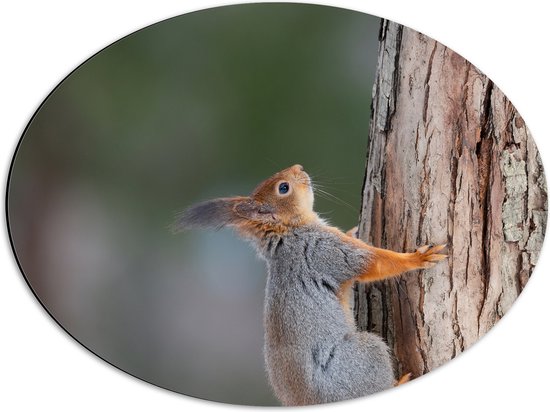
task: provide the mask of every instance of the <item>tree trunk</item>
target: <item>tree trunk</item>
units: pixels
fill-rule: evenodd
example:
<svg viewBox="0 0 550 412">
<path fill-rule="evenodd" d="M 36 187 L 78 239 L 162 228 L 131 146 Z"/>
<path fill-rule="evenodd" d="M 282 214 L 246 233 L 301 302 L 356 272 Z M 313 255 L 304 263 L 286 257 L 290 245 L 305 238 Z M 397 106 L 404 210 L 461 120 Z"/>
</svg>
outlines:
<svg viewBox="0 0 550 412">
<path fill-rule="evenodd" d="M 414 376 L 420 376 L 453 358 L 478 340 L 505 314 L 525 285 L 537 260 L 544 236 L 547 212 L 547 194 L 542 164 L 535 145 L 521 117 L 500 90 L 476 68 L 456 53 L 424 35 L 391 22 L 382 21 L 377 73 L 373 93 L 373 106 L 359 235 L 370 244 L 398 251 L 413 251 L 419 246 L 430 243 L 448 243 L 449 259 L 432 269 L 407 273 L 399 279 L 355 288 L 355 311 L 358 328 L 377 331 L 387 340 L 395 355 L 399 372 L 412 372 Z"/>
</svg>

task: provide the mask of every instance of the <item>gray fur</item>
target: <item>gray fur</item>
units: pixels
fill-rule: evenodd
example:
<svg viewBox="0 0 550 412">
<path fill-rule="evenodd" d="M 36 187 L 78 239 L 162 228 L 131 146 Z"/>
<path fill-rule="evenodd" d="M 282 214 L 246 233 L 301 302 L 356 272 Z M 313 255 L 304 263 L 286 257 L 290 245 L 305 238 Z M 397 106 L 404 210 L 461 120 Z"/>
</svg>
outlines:
<svg viewBox="0 0 550 412">
<path fill-rule="evenodd" d="M 354 248 L 352 244 L 343 241 L 336 235 L 317 226 L 313 225 L 297 228 L 280 237 L 272 237 L 258 245 L 258 249 L 268 266 L 264 316 L 265 332 L 265 361 L 269 379 L 276 395 L 284 405 L 301 405 L 325 403 L 360 397 L 392 387 L 394 380 L 392 364 L 388 348 L 381 338 L 371 333 L 357 331 L 347 319 L 337 295 L 341 283 L 356 276 L 364 269 L 369 258 L 368 251 Z"/>
</svg>

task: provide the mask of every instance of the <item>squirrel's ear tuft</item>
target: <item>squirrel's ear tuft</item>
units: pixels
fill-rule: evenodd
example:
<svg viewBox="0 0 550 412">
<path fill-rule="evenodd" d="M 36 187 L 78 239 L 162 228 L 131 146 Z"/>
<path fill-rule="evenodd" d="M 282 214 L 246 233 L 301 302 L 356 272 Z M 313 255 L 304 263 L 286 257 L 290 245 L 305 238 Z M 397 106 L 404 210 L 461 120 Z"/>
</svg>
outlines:
<svg viewBox="0 0 550 412">
<path fill-rule="evenodd" d="M 179 232 L 187 229 L 202 228 L 210 228 L 219 229 L 225 226 L 236 222 L 239 218 L 235 212 L 235 206 L 250 199 L 248 198 L 239 197 L 235 198 L 221 198 L 205 201 L 194 205 L 177 215 L 175 222 L 171 225 L 172 232 Z"/>
<path fill-rule="evenodd" d="M 249 220 L 258 221 L 275 220 L 275 213 L 274 209 L 270 206 L 265 204 L 260 203 L 251 199 L 239 202 L 235 206 L 235 210 L 236 214 L 243 218 Z"/>
</svg>

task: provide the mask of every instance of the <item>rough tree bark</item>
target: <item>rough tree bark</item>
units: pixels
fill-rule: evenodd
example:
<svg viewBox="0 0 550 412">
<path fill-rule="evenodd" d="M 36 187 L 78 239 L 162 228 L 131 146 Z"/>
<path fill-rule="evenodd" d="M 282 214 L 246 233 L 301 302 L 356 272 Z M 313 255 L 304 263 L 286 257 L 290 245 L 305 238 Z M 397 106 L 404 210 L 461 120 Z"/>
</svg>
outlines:
<svg viewBox="0 0 550 412">
<path fill-rule="evenodd" d="M 372 116 L 359 236 L 371 244 L 395 250 L 409 251 L 428 243 L 448 243 L 449 259 L 433 269 L 409 273 L 396 280 L 355 288 L 355 312 L 359 329 L 376 330 L 387 340 L 396 357 L 400 372 L 412 372 L 414 376 L 422 375 L 453 358 L 478 340 L 505 314 L 525 285 L 537 260 L 544 235 L 547 212 L 547 193 L 541 160 L 523 120 L 500 90 L 482 73 L 459 55 L 424 35 L 391 22 L 382 21 L 377 74 L 374 86 Z"/>
</svg>

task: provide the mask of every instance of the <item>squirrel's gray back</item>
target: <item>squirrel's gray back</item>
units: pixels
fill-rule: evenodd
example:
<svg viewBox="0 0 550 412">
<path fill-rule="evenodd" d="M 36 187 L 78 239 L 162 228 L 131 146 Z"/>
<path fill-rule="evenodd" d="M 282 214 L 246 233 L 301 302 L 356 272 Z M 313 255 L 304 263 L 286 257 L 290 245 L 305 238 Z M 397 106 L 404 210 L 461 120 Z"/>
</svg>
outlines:
<svg viewBox="0 0 550 412">
<path fill-rule="evenodd" d="M 369 258 L 368 252 L 344 241 L 336 234 L 315 226 L 305 226 L 291 231 L 284 235 L 272 237 L 260 246 L 260 252 L 268 264 L 264 320 L 265 326 L 265 356 L 268 375 L 277 395 L 285 405 L 316 404 L 352 398 L 379 391 L 391 386 L 394 378 L 387 346 L 378 336 L 366 333 L 359 333 L 346 317 L 338 298 L 338 292 L 343 282 L 356 276 L 364 269 Z"/>
</svg>

